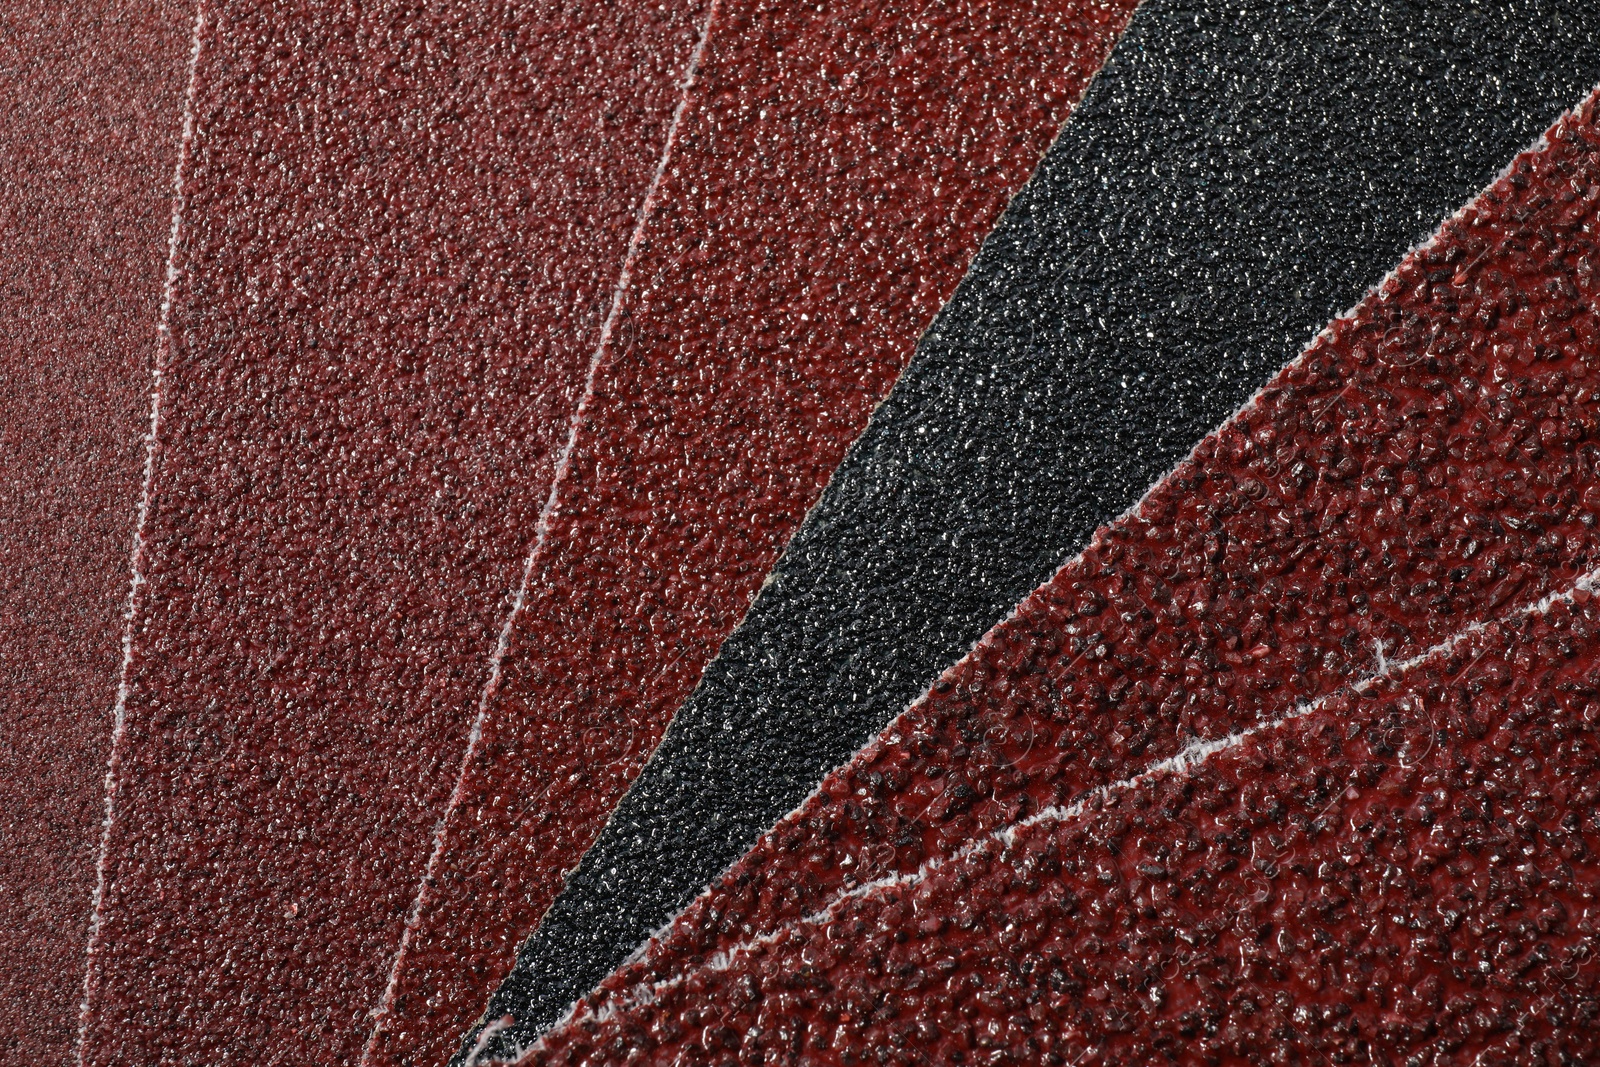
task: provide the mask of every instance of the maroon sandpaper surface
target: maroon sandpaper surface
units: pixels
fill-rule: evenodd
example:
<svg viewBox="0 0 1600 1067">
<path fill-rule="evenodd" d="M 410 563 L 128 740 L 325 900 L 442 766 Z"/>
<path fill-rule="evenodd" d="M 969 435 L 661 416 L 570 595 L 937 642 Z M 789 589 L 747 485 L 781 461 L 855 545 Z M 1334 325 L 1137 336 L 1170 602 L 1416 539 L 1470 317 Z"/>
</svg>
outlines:
<svg viewBox="0 0 1600 1067">
<path fill-rule="evenodd" d="M 725 1 L 715 12 L 704 58 L 580 433 L 488 712 L 369 1062 L 421 1064 L 446 1060 L 554 896 L 750 599 L 1009 199 L 1035 166 L 1131 11 L 1131 3 L 932 4 L 907 0 L 890 4 L 795 5 Z"/>
<path fill-rule="evenodd" d="M 103 792 L 145 447 L 193 11 L 187 1 L 46 2 L 0 4 L 0 355 L 0 761 L 0 1065 L 56 1063 L 69 1057 L 77 1032 L 83 961 L 103 813 Z"/>
<path fill-rule="evenodd" d="M 703 23 L 703 3 L 514 3 L 495 0 L 394 6 L 206 0 L 195 85 L 195 125 L 144 555 L 146 586 L 132 632 L 125 743 L 117 750 L 101 924 L 91 947 L 85 1063 L 350 1063 L 358 1059 L 439 820 L 534 531 Z"/>
<path fill-rule="evenodd" d="M 1592 1062 L 1600 1052 L 1600 935 L 1594 914 L 1600 876 L 1600 606 L 1582 582 L 1571 598 L 1443 643 L 1423 658 L 1245 735 L 1230 738 L 1068 809 L 1050 810 L 891 883 L 842 899 L 622 1008 L 584 1045 L 549 1045 L 527 1063 L 1240 1064 L 1285 1063 L 1542 1064 Z"/>
<path fill-rule="evenodd" d="M 1414 654 L 1469 623 L 1537 599 L 1592 565 L 1598 543 L 1597 432 L 1600 161 L 1594 107 L 1590 101 L 1405 263 L 1352 313 L 1338 320 L 1241 412 L 991 633 L 926 696 L 776 829 L 575 1013 L 582 1021 L 619 991 L 679 975 L 731 944 L 796 920 L 858 883 L 905 872 L 972 839 L 1169 757 L 1196 738 L 1216 738 L 1339 688 L 1385 662 Z"/>
</svg>

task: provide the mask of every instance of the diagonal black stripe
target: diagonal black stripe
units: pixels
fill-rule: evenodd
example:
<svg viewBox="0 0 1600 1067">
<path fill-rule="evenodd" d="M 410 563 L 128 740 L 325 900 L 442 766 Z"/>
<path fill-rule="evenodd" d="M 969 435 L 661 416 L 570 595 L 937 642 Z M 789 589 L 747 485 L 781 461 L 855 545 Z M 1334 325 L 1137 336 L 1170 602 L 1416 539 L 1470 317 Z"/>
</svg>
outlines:
<svg viewBox="0 0 1600 1067">
<path fill-rule="evenodd" d="M 1031 184 L 1014 201 L 903 377 L 841 467 L 739 630 L 729 639 L 646 769 L 493 998 L 485 1018 L 517 1017 L 490 1050 L 504 1052 L 550 1024 L 885 723 L 1106 521 L 1120 512 L 1340 312 L 1600 78 L 1600 7 L 1586 2 L 1403 2 L 1399 0 L 1147 0 Z"/>
</svg>

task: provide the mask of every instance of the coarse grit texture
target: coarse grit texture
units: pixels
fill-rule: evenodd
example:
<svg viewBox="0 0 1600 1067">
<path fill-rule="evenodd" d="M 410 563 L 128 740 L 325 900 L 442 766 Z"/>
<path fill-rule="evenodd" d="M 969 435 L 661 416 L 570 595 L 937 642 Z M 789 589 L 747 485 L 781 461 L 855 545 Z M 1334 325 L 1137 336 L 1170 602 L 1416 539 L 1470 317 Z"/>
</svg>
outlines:
<svg viewBox="0 0 1600 1067">
<path fill-rule="evenodd" d="M 421 1063 L 447 1059 L 596 835 L 773 564 L 1015 190 L 1032 171 L 1121 27 L 1130 5 L 1055 1 L 1021 4 L 918 2 L 866 5 L 719 4 L 641 243 L 566 475 L 560 483 L 523 606 L 431 877 L 378 1045 L 383 1062 Z M 599 954 L 565 961 L 573 997 L 596 983 L 618 961 Z"/>
<path fill-rule="evenodd" d="M 114 753 L 103 889 L 90 951 L 81 1055 L 85 1064 L 228 1063 L 350 1064 L 360 1059 L 528 549 L 642 202 L 655 171 L 705 13 L 700 3 L 284 3 L 206 0 L 200 6 L 181 214 L 139 599 L 130 633 L 125 737 Z"/>
<path fill-rule="evenodd" d="M 1166 473 L 1315 336 L 1500 171 L 1600 80 L 1600 10 L 1586 4 L 1482 5 L 1364 0 L 1350 4 L 1152 0 L 1141 5 L 1032 180 L 1013 201 L 910 362 L 662 739 L 660 745 L 519 955 L 518 968 L 491 1003 L 485 1021 L 518 1020 L 491 1051 L 498 1056 L 561 1016 L 604 970 L 621 962 L 885 726 L 1019 602 Z"/>
<path fill-rule="evenodd" d="M 485 1019 L 517 1018 L 495 1054 L 557 1019 L 606 967 L 618 964 L 974 645 L 1002 616 L 1135 500 L 1446 217 L 1473 196 L 1600 78 L 1600 17 L 1586 5 L 1477 6 L 1470 3 L 1222 3 L 1217 0 L 1152 0 L 1141 5 L 1043 163 L 1010 207 L 751 605 L 529 942 Z"/>
<path fill-rule="evenodd" d="M 104 777 L 110 743 L 149 411 L 192 20 L 189 4 L 156 0 L 50 2 L 0 4 L 0 1066 L 28 1067 L 69 1057 L 75 1037 L 104 803 Z"/>
<path fill-rule="evenodd" d="M 1124 518 L 1104 531 L 847 767 L 839 770 L 644 951 L 580 1006 L 566 1031 L 581 1034 L 635 989 L 681 978 L 734 945 L 784 928 L 866 882 L 908 874 L 935 857 L 1168 759 L 1196 740 L 1219 739 L 1339 690 L 1391 662 L 1415 655 L 1476 621 L 1501 615 L 1566 586 L 1593 564 L 1596 534 L 1596 298 L 1600 293 L 1600 136 L 1592 98 L 1405 262 L 1356 311 L 1340 320 Z"/>
<path fill-rule="evenodd" d="M 897 882 L 848 899 L 677 981 L 606 1020 L 607 1043 L 531 1056 L 526 1062 L 901 1064 L 1319 1063 L 1510 1064 L 1589 1063 L 1600 1050 L 1600 962 L 1594 913 L 1600 880 L 1600 604 L 1584 585 L 1557 603 L 1450 641 L 1413 664 L 1196 757 L 1065 810 L 1050 810 Z"/>
<path fill-rule="evenodd" d="M 1594 962 L 1600 669 L 1600 7 L 1577 0 L 620 0 L 15 0 L 0 19 L 0 1064 L 424 1067 L 602 1063 L 1586 1063 L 1600 1058 L 1600 963 Z"/>
</svg>

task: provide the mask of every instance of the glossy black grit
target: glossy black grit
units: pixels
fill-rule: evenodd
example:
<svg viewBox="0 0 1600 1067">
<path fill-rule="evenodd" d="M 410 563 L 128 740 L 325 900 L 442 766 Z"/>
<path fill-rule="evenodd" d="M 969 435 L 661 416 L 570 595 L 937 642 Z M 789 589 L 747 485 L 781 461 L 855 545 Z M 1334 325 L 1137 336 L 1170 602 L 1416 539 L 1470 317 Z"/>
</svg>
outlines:
<svg viewBox="0 0 1600 1067">
<path fill-rule="evenodd" d="M 484 1019 L 516 1018 L 487 1051 L 504 1054 L 547 1027 L 925 688 L 935 676 L 1139 495 L 1303 346 L 1600 79 L 1600 4 L 1450 2 L 1148 0 L 1029 185 L 1018 195 L 753 605 L 667 733 L 663 743 L 494 996 Z"/>
</svg>

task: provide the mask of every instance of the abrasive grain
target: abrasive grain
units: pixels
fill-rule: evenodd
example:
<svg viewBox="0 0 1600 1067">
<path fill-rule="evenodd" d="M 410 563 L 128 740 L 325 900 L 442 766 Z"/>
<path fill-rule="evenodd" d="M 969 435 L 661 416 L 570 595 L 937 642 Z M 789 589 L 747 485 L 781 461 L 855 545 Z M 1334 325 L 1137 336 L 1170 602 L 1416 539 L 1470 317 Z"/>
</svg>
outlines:
<svg viewBox="0 0 1600 1067">
<path fill-rule="evenodd" d="M 528 591 L 449 822 L 365 1063 L 436 1064 L 445 1060 L 514 962 L 516 947 L 534 927 L 756 589 L 1015 190 L 1025 181 L 1127 17 L 1131 4 L 1052 0 L 1034 3 L 738 3 L 719 5 L 621 303 L 529 580 Z"/>
<path fill-rule="evenodd" d="M 976 839 L 1170 758 L 1197 739 L 1223 738 L 1410 657 L 1466 626 L 1537 600 L 1593 565 L 1600 547 L 1600 345 L 1600 135 L 1592 99 L 1548 133 L 1546 147 L 1523 154 L 1507 174 L 1269 384 L 1256 399 L 989 634 L 920 701 L 696 900 L 665 934 L 580 1004 L 580 1026 L 637 987 L 676 979 L 748 938 L 765 936 L 871 880 L 904 876 Z"/>
<path fill-rule="evenodd" d="M 359 1059 L 460 755 L 610 301 L 704 19 L 702 3 L 517 3 L 344 4 L 206 0 L 195 86 L 195 122 L 146 542 L 145 600 L 132 628 L 125 743 L 118 754 L 100 930 L 91 958 L 85 1063 L 348 1064 Z"/>
<path fill-rule="evenodd" d="M 529 1063 L 925 1064 L 1302 1063 L 1522 1064 L 1589 1063 L 1600 1053 L 1600 942 L 1592 916 L 1600 884 L 1600 601 L 1581 589 L 1571 600 L 1491 625 L 1379 681 L 1089 801 L 1081 810 L 1053 811 L 901 882 L 849 899 L 630 1004 L 596 1030 L 527 1058 Z"/>
<path fill-rule="evenodd" d="M 516 1015 L 518 1041 L 550 1022 L 889 719 L 1106 520 L 1116 514 L 1429 231 L 1600 77 L 1600 12 L 1579 3 L 1514 3 L 1486 11 L 1471 3 L 1234 3 L 1158 0 L 1144 4 L 1033 181 L 1016 200 L 753 605 L 536 934 L 492 1010 Z"/>
<path fill-rule="evenodd" d="M 150 400 L 193 11 L 192 3 L 156 0 L 18 0 L 0 6 L 0 1063 L 8 1067 L 61 1062 L 70 1055 L 77 1025 L 122 635 Z"/>
</svg>

